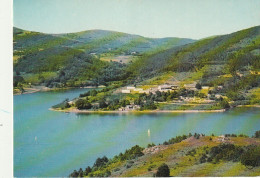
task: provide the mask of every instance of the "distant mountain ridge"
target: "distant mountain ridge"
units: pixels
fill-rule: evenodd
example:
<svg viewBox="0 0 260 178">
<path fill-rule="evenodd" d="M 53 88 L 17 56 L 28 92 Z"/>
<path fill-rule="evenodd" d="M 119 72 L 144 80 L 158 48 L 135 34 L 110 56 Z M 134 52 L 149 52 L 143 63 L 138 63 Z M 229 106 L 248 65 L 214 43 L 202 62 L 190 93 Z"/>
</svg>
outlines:
<svg viewBox="0 0 260 178">
<path fill-rule="evenodd" d="M 47 40 L 57 40 L 54 38 L 61 38 L 63 42 L 59 44 L 68 47 L 80 49 L 84 50 L 88 50 L 87 53 L 91 53 L 95 52 L 100 53 L 108 52 L 116 54 L 124 53 L 129 54 L 133 52 L 140 53 L 147 51 L 145 50 L 150 50 L 162 45 L 172 46 L 170 47 L 182 45 L 196 41 L 191 39 L 185 38 L 177 38 L 173 37 L 161 38 L 148 38 L 137 35 L 133 35 L 125 33 L 103 30 L 92 30 L 84 31 L 76 33 L 56 34 L 46 34 L 37 32 L 33 32 L 25 31 L 21 29 L 14 27 L 14 37 L 18 37 L 17 42 L 18 44 L 15 45 L 14 48 L 19 47 L 19 42 L 23 43 L 26 47 L 30 47 L 30 45 L 39 45 L 39 43 L 50 42 Z M 26 32 L 34 34 L 35 44 L 31 43 L 27 45 L 27 40 L 29 41 L 33 38 L 25 39 L 26 38 L 19 39 L 19 35 Z M 90 45 L 86 45 L 87 42 Z"/>
</svg>

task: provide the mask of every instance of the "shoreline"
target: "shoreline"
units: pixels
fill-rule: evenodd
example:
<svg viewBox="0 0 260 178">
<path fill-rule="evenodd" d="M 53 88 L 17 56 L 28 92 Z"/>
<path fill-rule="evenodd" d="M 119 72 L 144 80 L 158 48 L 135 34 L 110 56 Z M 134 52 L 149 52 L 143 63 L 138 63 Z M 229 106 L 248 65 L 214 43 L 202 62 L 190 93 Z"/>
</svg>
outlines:
<svg viewBox="0 0 260 178">
<path fill-rule="evenodd" d="M 34 86 L 36 87 L 28 88 L 24 88 L 25 90 L 26 91 L 22 93 L 18 92 L 20 93 L 13 93 L 13 95 L 17 95 L 28 94 L 39 92 L 57 91 L 62 90 L 76 89 L 80 89 L 85 88 L 85 89 L 98 88 L 103 88 L 103 86 L 96 86 L 98 87 L 93 86 L 79 87 L 74 87 L 58 88 L 50 88 L 43 86 Z"/>
<path fill-rule="evenodd" d="M 239 105 L 236 107 L 253 107 L 260 108 L 260 105 Z"/>
<path fill-rule="evenodd" d="M 105 113 L 109 114 L 112 113 L 121 114 L 126 113 L 210 113 L 223 112 L 227 111 L 225 109 L 215 110 L 151 110 L 139 111 L 135 110 L 127 111 L 96 111 L 84 110 L 72 109 L 64 110 L 49 108 L 49 110 L 54 111 L 69 113 L 87 113 L 85 114 L 94 113 L 100 113 L 104 114 Z"/>
</svg>

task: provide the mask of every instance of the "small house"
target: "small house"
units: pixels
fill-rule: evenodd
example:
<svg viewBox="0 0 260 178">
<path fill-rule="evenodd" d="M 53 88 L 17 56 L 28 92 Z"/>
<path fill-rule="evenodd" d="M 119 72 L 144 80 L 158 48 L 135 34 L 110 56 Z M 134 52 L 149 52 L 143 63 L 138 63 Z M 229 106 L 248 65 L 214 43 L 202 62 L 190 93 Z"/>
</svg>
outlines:
<svg viewBox="0 0 260 178">
<path fill-rule="evenodd" d="M 191 83 L 193 84 L 184 84 L 184 86 L 186 89 L 193 90 L 197 90 L 196 87 L 196 83 Z"/>
<path fill-rule="evenodd" d="M 223 96 L 219 94 L 216 94 L 215 97 L 219 99 L 220 98 Z"/>
<path fill-rule="evenodd" d="M 207 90 L 211 87 L 207 86 L 202 86 L 202 89 L 207 89 Z"/>
<path fill-rule="evenodd" d="M 132 92 L 128 89 L 124 89 L 126 90 L 122 90 L 122 93 L 130 93 Z"/>
<path fill-rule="evenodd" d="M 168 91 L 172 90 L 172 86 L 170 85 L 162 85 L 158 87 L 158 90 L 161 91 Z"/>
<path fill-rule="evenodd" d="M 217 86 L 217 89 L 221 90 L 222 88 L 223 90 L 223 86 Z"/>
<path fill-rule="evenodd" d="M 127 90 L 134 90 L 136 88 L 133 86 L 127 86 Z"/>
<path fill-rule="evenodd" d="M 134 91 L 139 92 L 144 90 L 141 88 L 135 88 Z"/>
</svg>

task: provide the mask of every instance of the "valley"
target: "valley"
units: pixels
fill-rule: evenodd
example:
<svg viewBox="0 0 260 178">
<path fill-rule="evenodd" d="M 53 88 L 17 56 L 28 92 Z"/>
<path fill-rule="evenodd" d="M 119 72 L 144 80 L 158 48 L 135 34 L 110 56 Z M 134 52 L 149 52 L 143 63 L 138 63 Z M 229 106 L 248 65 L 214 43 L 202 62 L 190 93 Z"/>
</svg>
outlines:
<svg viewBox="0 0 260 178">
<path fill-rule="evenodd" d="M 173 38 L 154 39 L 117 32 L 99 30 L 85 31 L 77 33 L 52 35 L 26 31 L 14 28 L 14 93 L 22 93 L 31 86 L 40 86 L 57 89 L 62 88 L 89 87 L 101 86 L 106 87 L 93 95 L 89 93 L 72 101 L 67 101 L 55 109 L 75 110 L 75 109 L 92 111 L 127 110 L 216 110 L 221 110 L 243 105 L 259 106 L 260 68 L 260 28 L 257 26 L 226 35 L 211 37 L 197 41 L 189 39 Z M 77 100 L 88 107 L 76 107 Z M 65 103 L 66 108 L 62 107 Z"/>
</svg>

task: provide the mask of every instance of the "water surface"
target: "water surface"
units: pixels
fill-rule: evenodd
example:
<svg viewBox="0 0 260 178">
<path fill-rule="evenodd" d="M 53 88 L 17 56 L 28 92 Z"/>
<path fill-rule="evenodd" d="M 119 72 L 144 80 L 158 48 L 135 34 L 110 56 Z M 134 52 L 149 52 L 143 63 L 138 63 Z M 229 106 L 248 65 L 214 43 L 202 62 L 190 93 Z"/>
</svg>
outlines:
<svg viewBox="0 0 260 178">
<path fill-rule="evenodd" d="M 14 176 L 18 177 L 31 176 L 67 176 L 75 169 L 84 168 L 88 166 L 92 166 L 97 157 L 106 155 L 110 158 L 119 153 L 137 144 L 141 146 L 145 146 L 152 142 L 158 144 L 178 135 L 197 132 L 207 134 L 213 133 L 218 135 L 227 133 L 231 133 L 253 135 L 256 130 L 260 130 L 260 110 L 255 108 L 237 109 L 222 113 L 188 113 L 180 114 L 176 113 L 132 114 L 81 114 L 57 112 L 48 110 L 51 106 L 63 101 L 66 98 L 71 99 L 90 89 L 75 89 L 75 90 L 43 92 L 14 96 Z M 150 129 L 150 134 L 147 133 Z"/>
</svg>

